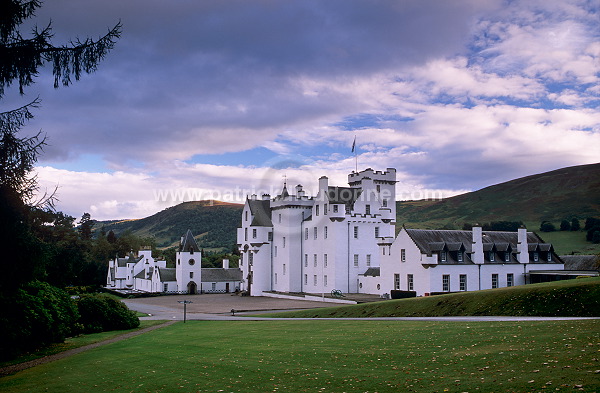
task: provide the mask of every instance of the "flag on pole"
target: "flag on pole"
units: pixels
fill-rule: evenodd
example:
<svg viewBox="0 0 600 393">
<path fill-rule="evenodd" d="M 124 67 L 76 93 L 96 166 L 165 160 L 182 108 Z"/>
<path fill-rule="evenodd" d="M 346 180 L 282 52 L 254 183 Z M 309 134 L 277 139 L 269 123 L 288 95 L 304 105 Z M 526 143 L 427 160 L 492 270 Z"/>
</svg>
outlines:
<svg viewBox="0 0 600 393">
<path fill-rule="evenodd" d="M 354 139 L 351 152 L 354 153 L 355 151 L 356 141 L 356 137 L 355 135 Z"/>
</svg>

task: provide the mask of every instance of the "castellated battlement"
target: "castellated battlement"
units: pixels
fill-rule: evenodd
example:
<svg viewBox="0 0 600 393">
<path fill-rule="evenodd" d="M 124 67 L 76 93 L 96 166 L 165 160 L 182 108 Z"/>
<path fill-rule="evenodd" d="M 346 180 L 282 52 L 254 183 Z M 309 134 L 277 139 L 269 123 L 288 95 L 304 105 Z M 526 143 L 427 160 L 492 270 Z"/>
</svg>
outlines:
<svg viewBox="0 0 600 393">
<path fill-rule="evenodd" d="M 384 171 L 375 171 L 371 168 L 368 168 L 359 172 L 353 172 L 348 175 L 348 182 L 351 186 L 355 184 L 359 184 L 363 179 L 371 179 L 376 182 L 396 182 L 396 169 L 392 168 L 388 168 Z"/>
</svg>

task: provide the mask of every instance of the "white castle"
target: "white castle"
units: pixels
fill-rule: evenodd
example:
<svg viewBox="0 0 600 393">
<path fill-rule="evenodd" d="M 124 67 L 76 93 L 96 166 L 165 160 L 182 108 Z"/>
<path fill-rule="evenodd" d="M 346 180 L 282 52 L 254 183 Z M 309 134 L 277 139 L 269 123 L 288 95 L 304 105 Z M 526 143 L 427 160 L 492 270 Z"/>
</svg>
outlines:
<svg viewBox="0 0 600 393">
<path fill-rule="evenodd" d="M 242 215 L 242 222 L 237 234 L 237 242 L 241 254 L 240 265 L 242 272 L 241 290 L 248 291 L 251 296 L 271 295 L 275 292 L 289 293 L 324 294 L 335 290 L 343 293 L 390 294 L 392 290 L 411 292 L 418 296 L 444 292 L 468 291 L 510 286 L 555 279 L 566 274 L 563 261 L 555 254 L 552 245 L 543 241 L 538 235 L 523 228 L 516 232 L 485 232 L 478 226 L 471 231 L 402 229 L 396 238 L 395 233 L 396 208 L 395 197 L 396 169 L 389 168 L 382 172 L 369 169 L 348 174 L 348 187 L 329 186 L 327 177 L 320 177 L 318 193 L 315 197 L 307 196 L 301 185 L 296 186 L 295 195 L 290 194 L 285 183 L 280 195 L 271 199 L 270 195 L 252 196 L 246 200 Z"/>
<path fill-rule="evenodd" d="M 290 194 L 285 183 L 281 194 L 272 199 L 266 194 L 259 199 L 254 195 L 247 199 L 237 237 L 241 257 L 240 262 L 243 278 L 241 289 L 249 292 L 251 296 L 259 296 L 269 291 L 283 292 L 324 293 L 334 289 L 347 293 L 380 293 L 383 289 L 378 281 L 381 251 L 378 243 L 385 239 L 393 239 L 396 213 L 395 197 L 396 169 L 389 168 L 383 172 L 368 169 L 348 176 L 349 187 L 330 186 L 327 177 L 320 177 L 318 193 L 315 197 L 306 196 L 301 185 L 296 186 L 294 195 Z"/>
</svg>

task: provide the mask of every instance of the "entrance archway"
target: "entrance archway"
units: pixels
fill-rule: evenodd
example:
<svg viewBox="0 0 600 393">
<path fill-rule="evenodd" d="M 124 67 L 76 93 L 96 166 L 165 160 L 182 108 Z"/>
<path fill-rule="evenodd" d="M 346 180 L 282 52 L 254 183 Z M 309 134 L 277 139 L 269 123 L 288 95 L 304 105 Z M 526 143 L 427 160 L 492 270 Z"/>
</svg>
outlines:
<svg viewBox="0 0 600 393">
<path fill-rule="evenodd" d="M 195 282 L 191 281 L 192 282 L 189 282 L 187 286 L 188 292 L 188 294 L 197 294 L 197 286 Z"/>
</svg>

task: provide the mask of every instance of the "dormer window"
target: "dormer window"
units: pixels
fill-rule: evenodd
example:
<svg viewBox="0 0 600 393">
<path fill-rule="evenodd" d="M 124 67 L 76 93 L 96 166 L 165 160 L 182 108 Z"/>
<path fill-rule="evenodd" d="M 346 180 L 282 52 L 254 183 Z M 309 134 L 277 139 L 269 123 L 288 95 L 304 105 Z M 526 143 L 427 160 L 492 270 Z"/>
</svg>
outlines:
<svg viewBox="0 0 600 393">
<path fill-rule="evenodd" d="M 536 250 L 536 252 L 533 252 L 533 260 L 534 262 L 538 262 L 539 260 L 539 254 Z"/>
<path fill-rule="evenodd" d="M 495 253 L 492 251 L 490 251 L 489 254 L 489 260 L 490 262 L 494 262 L 495 260 Z"/>
<path fill-rule="evenodd" d="M 548 251 L 547 256 L 547 262 L 552 262 L 552 252 L 550 251 Z"/>
<path fill-rule="evenodd" d="M 509 251 L 506 251 L 504 255 L 505 259 L 504 257 L 505 262 L 510 262 L 510 256 L 511 256 Z"/>
<path fill-rule="evenodd" d="M 463 262 L 463 253 L 462 251 L 458 251 L 457 254 L 457 261 L 459 262 Z"/>
<path fill-rule="evenodd" d="M 440 259 L 441 262 L 445 262 L 447 259 L 447 255 L 446 251 L 441 251 L 439 255 Z"/>
</svg>

